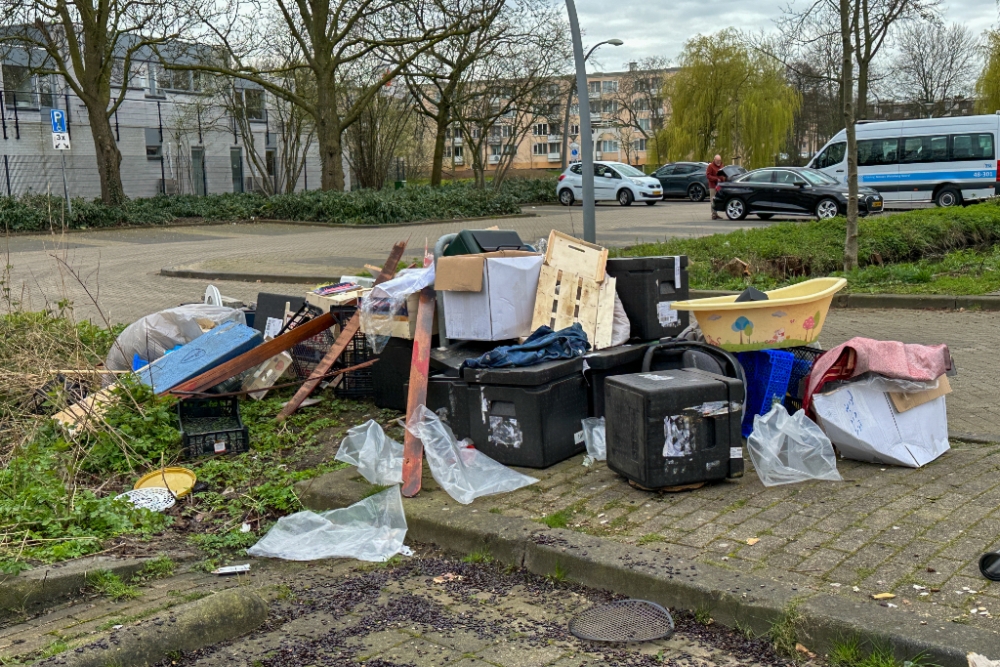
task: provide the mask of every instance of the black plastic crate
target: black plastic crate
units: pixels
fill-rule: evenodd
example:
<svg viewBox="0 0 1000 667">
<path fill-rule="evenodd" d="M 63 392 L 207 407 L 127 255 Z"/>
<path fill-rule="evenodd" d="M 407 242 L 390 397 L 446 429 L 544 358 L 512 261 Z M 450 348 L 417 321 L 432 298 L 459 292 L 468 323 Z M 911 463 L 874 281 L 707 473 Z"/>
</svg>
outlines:
<svg viewBox="0 0 1000 667">
<path fill-rule="evenodd" d="M 637 373 L 641 371 L 644 357 L 648 348 L 648 344 L 635 344 L 612 347 L 587 354 L 584 358 L 585 364 L 584 376 L 588 384 L 588 397 L 590 417 L 601 417 L 605 415 L 605 380 L 610 377 L 626 374 Z"/>
<path fill-rule="evenodd" d="M 687 328 L 689 321 L 689 311 L 671 311 L 667 303 L 685 300 L 689 297 L 688 257 L 681 255 L 679 268 L 675 268 L 676 258 L 672 256 L 650 257 L 608 258 L 606 266 L 607 274 L 616 278 L 616 291 L 631 325 L 631 338 L 641 340 L 651 340 L 675 336 Z M 675 324 L 661 324 L 674 316 L 678 317 Z"/>
<path fill-rule="evenodd" d="M 582 438 L 577 439 L 576 434 L 581 431 L 581 422 L 588 414 L 587 386 L 582 373 L 582 359 L 552 361 L 525 368 L 493 369 L 463 369 L 463 379 L 469 384 L 465 410 L 470 436 L 478 450 L 505 465 L 539 468 L 549 467 L 585 450 Z M 456 424 L 461 421 L 462 415 L 455 415 Z"/>
<path fill-rule="evenodd" d="M 199 456 L 237 453 L 249 451 L 249 429 L 242 422 L 239 410 L 238 396 L 213 398 L 190 398 L 178 402 L 178 415 L 184 451 L 187 458 L 195 458 Z"/>
<path fill-rule="evenodd" d="M 742 441 L 740 435 L 741 409 L 744 390 L 740 380 L 695 369 L 677 369 L 609 377 L 605 386 L 607 466 L 643 488 L 654 489 L 679 486 L 743 476 Z"/>
<path fill-rule="evenodd" d="M 787 392 L 784 401 L 784 405 L 789 413 L 792 414 L 802 408 L 802 403 L 805 388 L 803 382 L 811 372 L 816 360 L 826 351 L 808 346 L 789 347 L 782 350 L 794 354 L 794 359 Z"/>
<path fill-rule="evenodd" d="M 343 378 L 334 389 L 334 394 L 339 397 L 348 398 L 366 398 L 374 395 L 374 389 L 373 366 L 344 374 Z M 346 368 L 366 362 L 376 357 L 373 350 L 368 343 L 366 336 L 359 330 L 353 337 L 331 370 L 336 370 Z M 337 324 L 336 328 L 339 333 L 355 314 L 356 308 L 352 306 L 331 307 L 331 312 Z"/>
</svg>

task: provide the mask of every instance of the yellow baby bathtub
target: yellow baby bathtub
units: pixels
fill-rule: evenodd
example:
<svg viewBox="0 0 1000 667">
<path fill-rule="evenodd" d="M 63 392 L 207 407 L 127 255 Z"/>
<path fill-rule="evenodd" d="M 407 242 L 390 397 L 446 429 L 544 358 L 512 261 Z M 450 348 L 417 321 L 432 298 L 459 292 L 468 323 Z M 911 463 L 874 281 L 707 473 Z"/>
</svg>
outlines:
<svg viewBox="0 0 1000 667">
<path fill-rule="evenodd" d="M 736 303 L 737 295 L 673 302 L 672 309 L 693 311 L 708 343 L 736 352 L 807 345 L 817 340 L 824 323 L 834 295 L 848 283 L 844 278 L 818 278 L 767 292 L 769 300 Z"/>
</svg>

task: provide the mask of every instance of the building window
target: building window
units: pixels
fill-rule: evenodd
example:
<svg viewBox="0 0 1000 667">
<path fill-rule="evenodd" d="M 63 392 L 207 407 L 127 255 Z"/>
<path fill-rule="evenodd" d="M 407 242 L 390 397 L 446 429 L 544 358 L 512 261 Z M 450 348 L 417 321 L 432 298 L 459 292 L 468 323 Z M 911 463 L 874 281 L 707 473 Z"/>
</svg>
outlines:
<svg viewBox="0 0 1000 667">
<path fill-rule="evenodd" d="M 561 151 L 561 147 L 559 143 L 548 143 L 548 153 L 551 154 L 559 155 Z"/>
<path fill-rule="evenodd" d="M 503 146 L 499 144 L 495 144 L 490 146 L 490 152 L 491 156 L 499 156 L 503 154 Z"/>
<path fill-rule="evenodd" d="M 548 154 L 548 143 L 535 143 L 532 147 L 532 154 L 538 156 L 543 156 Z"/>
<path fill-rule="evenodd" d="M 453 150 L 453 154 L 455 158 L 461 158 L 463 155 L 463 147 L 461 146 L 455 146 Z"/>
<path fill-rule="evenodd" d="M 602 82 L 602 93 L 614 93 L 618 91 L 618 80 L 606 80 Z"/>
<path fill-rule="evenodd" d="M 518 144 L 509 143 L 504 146 L 504 153 L 507 155 L 516 155 L 518 147 Z"/>
<path fill-rule="evenodd" d="M 638 120 L 639 128 L 643 131 L 649 131 L 651 128 L 651 120 L 647 118 L 643 118 Z"/>
<path fill-rule="evenodd" d="M 553 97 L 559 95 L 560 89 L 559 84 L 550 84 L 548 87 L 548 96 Z"/>
<path fill-rule="evenodd" d="M 36 108 L 34 90 L 31 73 L 28 67 L 3 64 L 2 72 L 6 104 L 7 108 Z"/>
<path fill-rule="evenodd" d="M 195 90 L 193 83 L 192 72 L 188 71 L 163 69 L 162 72 L 162 79 L 160 83 L 160 88 L 176 91 L 184 91 L 189 92 Z"/>
<path fill-rule="evenodd" d="M 163 158 L 162 143 L 162 136 L 159 128 L 145 128 L 146 152 L 147 159 L 158 160 Z"/>
<path fill-rule="evenodd" d="M 633 149 L 636 151 L 645 151 L 647 150 L 646 146 L 647 140 L 643 138 L 644 139 L 638 139 L 633 142 Z"/>
<path fill-rule="evenodd" d="M 619 144 L 617 140 L 602 140 L 598 142 L 598 150 L 602 152 L 618 152 L 619 148 Z"/>
<path fill-rule="evenodd" d="M 248 120 L 261 121 L 265 120 L 264 101 L 264 91 L 259 89 L 244 89 L 238 93 L 238 98 L 241 97 L 244 111 Z"/>
<path fill-rule="evenodd" d="M 546 136 L 549 134 L 548 129 L 548 125 L 545 123 L 541 123 L 539 124 L 535 124 L 533 128 L 533 134 L 536 136 Z"/>
<path fill-rule="evenodd" d="M 634 102 L 634 109 L 637 111 L 647 111 L 649 108 L 648 100 L 644 97 L 638 97 Z"/>
<path fill-rule="evenodd" d="M 588 88 L 590 93 L 594 93 L 599 94 L 601 91 L 601 81 L 589 81 L 588 84 Z"/>
<path fill-rule="evenodd" d="M 452 156 L 452 148 L 449 146 L 445 146 L 444 151 L 444 157 L 447 158 L 451 158 Z"/>
<path fill-rule="evenodd" d="M 265 152 L 265 163 L 267 175 L 273 177 L 276 172 L 276 151 L 273 149 L 267 149 Z"/>
<path fill-rule="evenodd" d="M 160 83 L 165 77 L 159 64 L 150 62 L 146 68 L 146 82 L 147 94 L 151 96 L 161 96 Z"/>
<path fill-rule="evenodd" d="M 580 133 L 580 126 L 577 124 L 572 124 L 574 125 L 570 125 L 570 134 L 573 135 L 579 135 Z"/>
</svg>

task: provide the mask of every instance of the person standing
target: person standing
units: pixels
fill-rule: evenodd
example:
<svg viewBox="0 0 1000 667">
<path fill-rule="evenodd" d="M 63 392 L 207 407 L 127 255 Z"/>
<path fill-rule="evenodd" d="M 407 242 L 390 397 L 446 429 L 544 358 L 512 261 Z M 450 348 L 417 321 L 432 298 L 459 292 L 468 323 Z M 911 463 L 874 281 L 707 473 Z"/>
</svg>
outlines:
<svg viewBox="0 0 1000 667">
<path fill-rule="evenodd" d="M 713 220 L 720 219 L 714 207 L 714 201 L 716 197 L 716 189 L 720 182 L 727 180 L 721 170 L 723 166 L 721 155 L 715 154 L 713 161 L 707 166 L 706 174 L 709 186 L 709 196 L 711 209 L 712 213 L 711 216 Z"/>
</svg>

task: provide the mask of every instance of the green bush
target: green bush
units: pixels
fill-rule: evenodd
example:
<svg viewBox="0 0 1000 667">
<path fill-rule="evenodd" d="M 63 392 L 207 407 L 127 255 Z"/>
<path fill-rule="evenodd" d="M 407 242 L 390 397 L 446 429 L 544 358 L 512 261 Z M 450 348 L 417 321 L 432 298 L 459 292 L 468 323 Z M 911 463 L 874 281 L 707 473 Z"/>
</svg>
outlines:
<svg viewBox="0 0 1000 667">
<path fill-rule="evenodd" d="M 8 231 L 38 231 L 64 227 L 78 229 L 123 226 L 163 225 L 182 218 L 201 218 L 209 220 L 238 220 L 267 219 L 367 225 L 519 214 L 521 204 L 555 202 L 554 182 L 547 179 L 509 179 L 497 192 L 491 188 L 478 189 L 467 183 L 450 184 L 435 188 L 416 186 L 396 190 L 337 192 L 312 191 L 268 197 L 259 193 L 163 196 L 133 200 L 120 207 L 109 207 L 96 200 L 73 199 L 73 214 L 65 213 L 62 198 L 44 195 L 27 195 L 20 197 L 0 197 L 0 223 Z"/>
<path fill-rule="evenodd" d="M 736 289 L 747 284 L 768 287 L 810 277 L 837 274 L 842 268 L 846 221 L 839 217 L 832 220 L 782 223 L 764 228 L 743 230 L 697 238 L 674 239 L 661 243 L 647 243 L 610 251 L 615 256 L 689 255 L 691 284 L 698 287 Z M 868 217 L 859 221 L 859 262 L 862 267 L 876 267 L 943 258 L 952 251 L 967 248 L 987 249 L 1000 242 L 1000 198 L 962 208 L 926 209 Z M 737 277 L 720 268 L 737 257 L 751 266 L 752 278 Z M 918 267 L 911 278 L 913 282 L 927 279 L 926 271 Z"/>
</svg>

